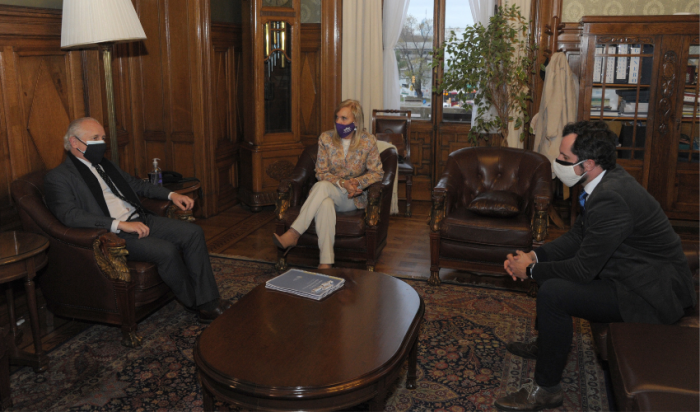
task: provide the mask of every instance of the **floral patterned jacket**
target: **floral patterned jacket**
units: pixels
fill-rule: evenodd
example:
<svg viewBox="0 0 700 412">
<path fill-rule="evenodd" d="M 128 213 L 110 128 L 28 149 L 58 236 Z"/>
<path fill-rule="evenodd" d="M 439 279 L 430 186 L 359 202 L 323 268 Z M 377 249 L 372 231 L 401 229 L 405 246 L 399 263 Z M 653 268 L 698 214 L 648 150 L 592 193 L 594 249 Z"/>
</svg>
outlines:
<svg viewBox="0 0 700 412">
<path fill-rule="evenodd" d="M 361 189 L 366 189 L 372 184 L 381 180 L 384 174 L 375 137 L 365 131 L 360 135 L 360 142 L 357 148 L 348 150 L 348 156 L 344 158 L 343 147 L 337 148 L 332 141 L 332 131 L 326 131 L 321 134 L 318 141 L 318 153 L 316 163 L 316 177 L 319 181 L 325 180 L 337 185 L 339 180 L 354 178 L 358 181 Z M 367 207 L 367 193 L 364 191 L 353 199 L 356 207 L 361 210 Z"/>
</svg>

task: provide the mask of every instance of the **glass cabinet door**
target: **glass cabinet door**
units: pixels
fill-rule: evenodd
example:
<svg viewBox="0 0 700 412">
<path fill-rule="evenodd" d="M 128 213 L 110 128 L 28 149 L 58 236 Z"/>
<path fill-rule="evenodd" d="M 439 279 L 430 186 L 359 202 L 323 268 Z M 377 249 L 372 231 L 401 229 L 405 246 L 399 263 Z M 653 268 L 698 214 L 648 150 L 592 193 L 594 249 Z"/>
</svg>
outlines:
<svg viewBox="0 0 700 412">
<path fill-rule="evenodd" d="M 680 130 L 677 138 L 678 152 L 676 160 L 676 173 L 671 208 L 676 212 L 683 213 L 688 212 L 693 213 L 697 218 L 697 208 L 700 194 L 699 185 L 700 127 L 698 120 L 700 120 L 700 91 L 698 81 L 700 53 L 700 45 L 691 43 L 688 47 L 688 58 L 681 73 L 685 75 L 683 91 L 683 102 L 681 115 Z"/>
<path fill-rule="evenodd" d="M 647 119 L 650 100 L 653 65 L 654 44 L 611 43 L 597 42 L 595 46 L 592 75 L 592 86 L 590 90 L 590 120 L 604 120 L 612 131 L 618 135 L 618 160 L 641 184 L 643 179 L 642 173 L 648 140 Z"/>
</svg>

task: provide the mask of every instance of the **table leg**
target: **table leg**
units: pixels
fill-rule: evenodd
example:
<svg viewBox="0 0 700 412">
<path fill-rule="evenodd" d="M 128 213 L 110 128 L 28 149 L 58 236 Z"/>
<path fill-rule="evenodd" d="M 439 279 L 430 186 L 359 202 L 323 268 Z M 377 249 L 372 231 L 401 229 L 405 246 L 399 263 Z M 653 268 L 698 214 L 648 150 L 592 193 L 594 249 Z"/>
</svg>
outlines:
<svg viewBox="0 0 700 412">
<path fill-rule="evenodd" d="M 214 403 L 214 399 L 213 394 L 206 388 L 200 372 L 199 377 L 200 385 L 202 389 L 203 403 L 203 407 L 205 411 L 215 411 Z"/>
<path fill-rule="evenodd" d="M 18 331 L 16 318 L 14 300 L 14 296 L 12 288 L 12 285 L 8 283 L 5 285 L 6 289 L 6 296 L 7 306 L 10 323 L 10 330 L 12 335 L 12 339 L 15 345 L 16 345 L 21 336 L 18 335 Z"/>
<path fill-rule="evenodd" d="M 369 401 L 369 411 L 381 411 L 385 410 L 387 394 L 387 390 L 381 390 L 375 397 Z"/>
<path fill-rule="evenodd" d="M 48 368 L 48 360 L 43 351 L 41 340 L 35 290 L 33 279 L 35 275 L 35 268 L 34 259 L 27 259 L 26 262 L 27 275 L 25 285 L 25 289 L 27 297 L 27 304 L 30 314 L 30 319 L 35 351 L 36 365 L 32 365 L 36 372 L 45 372 Z"/>
<path fill-rule="evenodd" d="M 419 337 L 417 336 L 412 347 L 411 348 L 409 353 L 408 364 L 408 368 L 406 384 L 406 389 L 416 389 L 417 371 L 417 352 Z"/>
</svg>

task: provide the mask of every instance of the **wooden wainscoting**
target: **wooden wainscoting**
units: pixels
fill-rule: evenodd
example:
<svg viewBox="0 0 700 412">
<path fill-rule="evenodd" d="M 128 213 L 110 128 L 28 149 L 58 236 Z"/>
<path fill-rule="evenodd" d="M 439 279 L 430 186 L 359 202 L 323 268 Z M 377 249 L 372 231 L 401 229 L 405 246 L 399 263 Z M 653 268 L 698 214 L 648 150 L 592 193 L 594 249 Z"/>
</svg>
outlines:
<svg viewBox="0 0 700 412">
<path fill-rule="evenodd" d="M 241 29 L 240 25 L 212 23 L 212 69 L 214 126 L 212 130 L 216 156 L 216 195 L 214 199 L 213 213 L 216 214 L 238 203 L 238 144 L 243 132 L 242 105 L 244 101 L 243 88 L 239 87 L 241 79 Z"/>
<path fill-rule="evenodd" d="M 62 162 L 64 154 L 62 139 L 70 120 L 85 115 L 83 80 L 83 61 L 79 52 L 65 52 L 60 49 L 61 11 L 7 6 L 0 6 L 0 230 L 18 229 L 20 225 L 10 194 L 10 185 L 13 180 L 30 172 L 53 168 Z"/>
</svg>

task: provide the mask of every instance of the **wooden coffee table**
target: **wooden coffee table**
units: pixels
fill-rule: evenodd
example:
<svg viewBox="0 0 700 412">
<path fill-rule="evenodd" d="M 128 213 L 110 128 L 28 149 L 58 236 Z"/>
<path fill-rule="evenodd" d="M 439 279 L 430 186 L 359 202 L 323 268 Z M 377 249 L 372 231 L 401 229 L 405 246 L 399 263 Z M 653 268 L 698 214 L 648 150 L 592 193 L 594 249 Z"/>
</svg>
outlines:
<svg viewBox="0 0 700 412">
<path fill-rule="evenodd" d="M 342 409 L 370 400 L 372 410 L 383 409 L 387 392 L 398 377 L 404 360 L 408 359 L 407 389 L 415 389 L 418 335 L 424 312 L 424 301 L 410 285 L 388 275 L 353 269 L 330 269 L 317 271 L 347 279 L 344 287 L 322 301 L 317 301 L 266 289 L 264 284 L 259 285 L 213 322 L 199 337 L 194 349 L 194 357 L 203 391 L 205 410 L 214 410 L 214 397 L 248 409 L 302 410 L 333 410 Z"/>
</svg>

